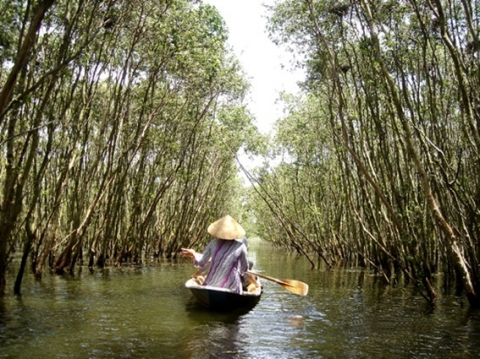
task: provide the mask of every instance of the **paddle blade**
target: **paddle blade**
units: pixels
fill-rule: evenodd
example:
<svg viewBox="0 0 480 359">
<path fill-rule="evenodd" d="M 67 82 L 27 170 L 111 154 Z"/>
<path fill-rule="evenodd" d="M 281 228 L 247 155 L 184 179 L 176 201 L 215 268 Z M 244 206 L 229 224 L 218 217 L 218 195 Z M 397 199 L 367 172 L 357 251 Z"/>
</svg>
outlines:
<svg viewBox="0 0 480 359">
<path fill-rule="evenodd" d="M 309 287 L 308 284 L 298 281 L 294 280 L 282 279 L 280 280 L 288 285 L 284 285 L 280 283 L 278 283 L 287 290 L 295 294 L 299 295 L 304 296 L 308 294 Z"/>
<path fill-rule="evenodd" d="M 248 271 L 248 273 L 258 276 L 258 277 L 266 279 L 274 282 L 280 285 L 287 290 L 295 294 L 304 296 L 307 295 L 309 287 L 308 284 L 304 283 L 300 281 L 287 279 L 279 279 L 264 275 L 256 272 L 252 272 Z"/>
</svg>

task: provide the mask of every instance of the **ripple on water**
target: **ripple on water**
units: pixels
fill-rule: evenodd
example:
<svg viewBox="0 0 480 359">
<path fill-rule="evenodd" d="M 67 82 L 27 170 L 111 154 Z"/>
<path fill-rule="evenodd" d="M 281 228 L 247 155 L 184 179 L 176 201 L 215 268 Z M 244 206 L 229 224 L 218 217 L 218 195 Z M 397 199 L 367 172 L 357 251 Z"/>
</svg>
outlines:
<svg viewBox="0 0 480 359">
<path fill-rule="evenodd" d="M 297 296 L 271 282 L 264 282 L 264 293 L 258 305 L 247 313 L 213 313 L 192 304 L 192 294 L 182 285 L 192 272 L 191 262 L 182 266 L 164 266 L 139 270 L 114 270 L 86 273 L 82 280 L 46 276 L 44 281 L 26 283 L 23 298 L 7 296 L 0 305 L 0 358 L 31 358 L 33 352 L 36 358 L 166 358 L 185 359 L 222 358 L 273 358 L 277 359 L 302 358 L 440 358 L 465 359 L 478 357 L 480 342 L 480 313 L 463 308 L 458 298 L 445 297 L 434 312 L 423 311 L 422 300 L 401 289 L 389 288 L 376 283 L 375 279 L 358 270 L 342 271 L 303 270 L 298 260 L 276 253 L 270 260 L 268 252 L 258 251 L 257 262 L 266 266 L 266 273 L 285 278 L 297 278 L 310 284 L 309 294 L 305 297 Z"/>
</svg>

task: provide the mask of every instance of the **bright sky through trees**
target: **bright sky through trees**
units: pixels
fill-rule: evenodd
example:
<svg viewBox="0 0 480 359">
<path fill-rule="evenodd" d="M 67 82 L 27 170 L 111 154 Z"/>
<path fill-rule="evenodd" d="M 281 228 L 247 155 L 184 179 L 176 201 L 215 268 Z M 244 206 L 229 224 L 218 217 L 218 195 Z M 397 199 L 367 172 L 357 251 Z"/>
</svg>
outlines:
<svg viewBox="0 0 480 359">
<path fill-rule="evenodd" d="M 292 94 L 299 90 L 295 83 L 303 78 L 301 71 L 291 71 L 291 66 L 289 62 L 291 55 L 287 53 L 272 43 L 269 39 L 266 32 L 266 17 L 267 11 L 263 4 L 273 5 L 276 0 L 204 0 L 204 2 L 216 6 L 226 23 L 229 31 L 229 42 L 247 75 L 252 87 L 250 96 L 248 100 L 249 108 L 255 116 L 257 126 L 263 134 L 271 131 L 273 123 L 281 116 L 281 106 L 276 103 L 279 92 L 284 91 Z"/>
</svg>

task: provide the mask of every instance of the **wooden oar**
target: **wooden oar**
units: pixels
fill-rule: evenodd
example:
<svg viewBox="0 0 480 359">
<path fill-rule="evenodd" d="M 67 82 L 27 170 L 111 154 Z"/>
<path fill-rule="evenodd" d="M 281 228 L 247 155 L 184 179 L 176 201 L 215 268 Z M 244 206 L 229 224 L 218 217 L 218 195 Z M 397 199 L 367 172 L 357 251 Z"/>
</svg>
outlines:
<svg viewBox="0 0 480 359">
<path fill-rule="evenodd" d="M 256 272 L 248 271 L 248 273 L 268 280 L 276 283 L 280 285 L 287 290 L 295 294 L 304 296 L 307 295 L 309 287 L 308 284 L 296 280 L 284 279 L 278 279 L 261 274 L 260 274 Z"/>
</svg>

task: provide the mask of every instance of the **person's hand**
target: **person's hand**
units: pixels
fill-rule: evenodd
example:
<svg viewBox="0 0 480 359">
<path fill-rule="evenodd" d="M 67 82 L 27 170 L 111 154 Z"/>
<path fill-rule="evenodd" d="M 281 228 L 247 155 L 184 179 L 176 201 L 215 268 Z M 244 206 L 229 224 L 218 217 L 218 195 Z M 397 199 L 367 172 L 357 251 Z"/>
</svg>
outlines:
<svg viewBox="0 0 480 359">
<path fill-rule="evenodd" d="M 181 248 L 181 254 L 186 257 L 195 258 L 195 254 L 196 252 L 192 249 Z"/>
</svg>

